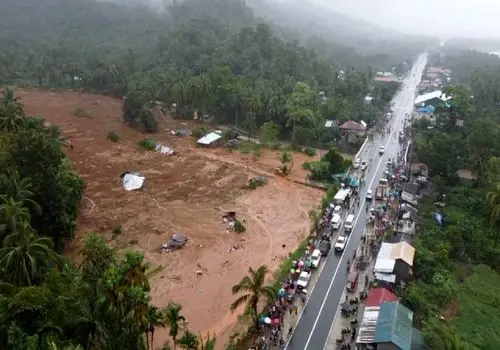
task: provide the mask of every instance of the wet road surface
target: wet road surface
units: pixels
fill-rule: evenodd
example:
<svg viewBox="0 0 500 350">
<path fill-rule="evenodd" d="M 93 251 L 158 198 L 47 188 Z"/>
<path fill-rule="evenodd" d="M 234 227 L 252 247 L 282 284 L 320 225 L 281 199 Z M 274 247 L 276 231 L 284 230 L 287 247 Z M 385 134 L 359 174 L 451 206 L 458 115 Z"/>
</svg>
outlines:
<svg viewBox="0 0 500 350">
<path fill-rule="evenodd" d="M 316 350 L 325 348 L 329 337 L 329 333 L 342 297 L 348 273 L 347 260 L 352 258 L 353 253 L 358 246 L 365 227 L 367 213 L 365 209 L 365 197 L 366 191 L 371 188 L 374 193 L 379 180 L 382 176 L 389 158 L 395 159 L 400 148 L 398 137 L 398 133 L 403 130 L 405 114 L 412 112 L 415 95 L 415 90 L 420 81 L 426 62 L 426 55 L 421 55 L 416 61 L 411 71 L 403 81 L 402 88 L 395 96 L 392 102 L 393 109 L 392 118 L 388 123 L 391 128 L 391 132 L 384 135 L 377 135 L 372 140 L 367 142 L 359 154 L 361 159 L 369 161 L 369 165 L 365 173 L 365 184 L 360 189 L 360 203 L 359 208 L 352 208 L 350 212 L 355 214 L 354 228 L 348 238 L 345 250 L 342 254 L 336 253 L 332 249 L 326 260 L 315 285 L 310 292 L 309 298 L 290 339 L 285 348 L 289 350 Z M 385 152 L 381 157 L 377 151 L 381 145 L 385 146 Z M 342 226 L 339 232 L 343 232 Z"/>
</svg>

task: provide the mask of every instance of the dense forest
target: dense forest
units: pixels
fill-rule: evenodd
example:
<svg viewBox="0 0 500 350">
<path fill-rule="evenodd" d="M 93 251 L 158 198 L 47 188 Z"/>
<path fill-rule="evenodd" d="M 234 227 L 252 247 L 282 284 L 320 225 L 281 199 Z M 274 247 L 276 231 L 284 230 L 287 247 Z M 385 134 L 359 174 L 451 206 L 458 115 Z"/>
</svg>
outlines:
<svg viewBox="0 0 500 350">
<path fill-rule="evenodd" d="M 454 96 L 451 107 L 442 106 L 437 109 L 437 122 L 433 128 L 429 128 L 429 122 L 423 119 L 414 123 L 415 161 L 424 162 L 429 166 L 434 192 L 419 203 L 418 235 L 414 243 L 416 249 L 415 278 L 404 296 L 404 301 L 411 307 L 424 331 L 429 346 L 433 349 L 445 349 L 449 343 L 455 343 L 454 349 L 494 349 L 500 346 L 498 295 L 500 291 L 500 206 L 500 136 L 500 111 L 498 107 L 500 80 L 494 78 L 500 71 L 500 58 L 486 54 L 456 50 L 435 53 L 431 58 L 431 64 L 439 64 L 452 70 L 454 84 L 443 88 L 447 94 Z M 490 75 L 492 80 L 482 81 Z M 463 119 L 463 126 L 456 122 Z"/>
<path fill-rule="evenodd" d="M 31 0 L 23 0 L 10 4 L 0 4 L 0 43 L 4 49 L 0 55 L 0 81 L 4 84 L 27 84 L 55 88 L 79 88 L 94 92 L 118 95 L 131 95 L 138 107 L 131 121 L 141 117 L 138 112 L 151 101 L 160 101 L 167 105 L 177 107 L 172 111 L 176 116 L 191 118 L 195 112 L 252 132 L 266 121 L 271 121 L 278 126 L 282 137 L 295 139 L 297 143 L 322 144 L 334 138 L 330 131 L 324 130 L 323 138 L 316 130 L 327 119 L 347 120 L 352 119 L 373 123 L 385 108 L 398 87 L 397 83 L 375 84 L 369 60 L 351 49 L 322 54 L 300 46 L 299 42 L 280 39 L 269 24 L 255 18 L 252 10 L 239 0 L 186 0 L 169 7 L 168 12 L 154 13 L 148 8 L 131 8 L 106 2 L 50 0 L 42 3 Z M 406 54 L 408 67 L 416 51 L 409 49 Z M 295 107 L 301 106 L 293 112 L 288 109 L 297 98 L 301 99 Z M 364 61 L 363 67 L 355 70 L 350 63 Z M 368 94 L 375 98 L 372 103 L 366 104 L 363 98 Z M 154 132 L 154 122 L 145 129 Z M 320 102 L 320 91 L 328 99 Z M 315 118 L 299 117 L 307 114 Z"/>
</svg>

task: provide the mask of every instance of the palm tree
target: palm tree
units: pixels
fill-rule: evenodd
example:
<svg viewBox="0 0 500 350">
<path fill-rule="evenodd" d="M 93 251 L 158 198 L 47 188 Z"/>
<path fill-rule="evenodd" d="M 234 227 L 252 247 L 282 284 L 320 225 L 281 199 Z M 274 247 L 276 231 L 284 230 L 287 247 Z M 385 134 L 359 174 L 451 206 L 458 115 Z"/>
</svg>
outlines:
<svg viewBox="0 0 500 350">
<path fill-rule="evenodd" d="M 199 346 L 199 341 L 196 335 L 188 330 L 185 330 L 180 340 L 179 338 L 178 344 L 179 344 L 181 348 L 191 350 L 197 350 Z M 174 347 L 175 349 L 175 344 Z"/>
<path fill-rule="evenodd" d="M 0 197 L 0 240 L 2 238 L 10 233 L 17 232 L 19 227 L 30 221 L 30 217 L 29 210 L 20 202 L 12 198 Z M 4 245 L 0 242 L 2 246 Z"/>
<path fill-rule="evenodd" d="M 85 349 L 104 348 L 107 340 L 110 336 L 110 333 L 105 322 L 104 309 L 104 305 L 100 299 L 90 291 L 86 295 L 79 300 L 78 310 L 71 322 L 70 326 L 79 335 L 80 343 L 85 344 Z"/>
<path fill-rule="evenodd" d="M 3 248 L 0 249 L 0 265 L 5 269 L 7 280 L 15 284 L 27 286 L 31 285 L 39 281 L 47 269 L 60 259 L 53 249 L 53 241 L 47 237 L 38 237 L 35 232 L 27 222 L 23 222 L 14 232 L 5 237 L 3 244 Z"/>
<path fill-rule="evenodd" d="M 204 341 L 202 336 L 200 333 L 199 337 L 200 343 L 200 350 L 215 350 L 216 338 L 217 337 L 210 337 L 210 334 L 207 334 L 207 337 Z"/>
<path fill-rule="evenodd" d="M 30 180 L 27 178 L 21 178 L 17 172 L 10 171 L 0 174 L 0 191 L 2 191 L 0 198 L 2 202 L 6 202 L 10 197 L 15 201 L 32 208 L 37 215 L 41 215 L 41 209 L 40 205 L 31 199 L 36 195 L 31 191 L 32 186 Z"/>
<path fill-rule="evenodd" d="M 266 265 L 262 265 L 256 271 L 249 267 L 249 276 L 245 276 L 240 282 L 232 287 L 232 294 L 238 294 L 245 291 L 245 294 L 236 299 L 231 306 L 231 311 L 235 310 L 243 304 L 246 303 L 246 308 L 245 313 L 251 313 L 251 316 L 256 319 L 258 312 L 257 308 L 262 296 L 267 302 L 271 302 L 276 297 L 276 292 L 273 287 L 264 285 L 266 276 L 269 271 Z"/>
<path fill-rule="evenodd" d="M 0 130 L 11 132 L 17 132 L 21 128 L 24 123 L 26 119 L 22 104 L 20 103 L 19 98 L 14 96 L 13 90 L 6 88 L 3 92 L 2 98 L 1 96 L 0 101 Z"/>
<path fill-rule="evenodd" d="M 144 330 L 146 338 L 147 348 L 151 347 L 151 349 L 154 349 L 154 337 L 155 327 L 160 326 L 165 327 L 160 310 L 156 306 L 149 305 L 147 315 L 147 322 Z M 149 332 L 151 335 L 151 342 L 149 342 Z"/>
<path fill-rule="evenodd" d="M 183 306 L 175 303 L 169 303 L 166 308 L 162 311 L 163 317 L 163 323 L 170 328 L 169 334 L 172 338 L 174 343 L 174 349 L 176 348 L 177 342 L 177 337 L 180 329 L 184 324 L 186 320 L 184 316 L 180 313 Z"/>
</svg>

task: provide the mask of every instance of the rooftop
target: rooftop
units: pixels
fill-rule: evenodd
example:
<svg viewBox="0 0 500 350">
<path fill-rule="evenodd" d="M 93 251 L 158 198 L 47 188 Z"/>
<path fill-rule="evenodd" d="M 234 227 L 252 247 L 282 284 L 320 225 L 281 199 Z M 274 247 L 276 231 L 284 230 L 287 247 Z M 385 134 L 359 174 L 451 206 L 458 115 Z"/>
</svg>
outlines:
<svg viewBox="0 0 500 350">
<path fill-rule="evenodd" d="M 375 263 L 374 271 L 380 273 L 389 273 L 393 272 L 396 260 L 402 260 L 410 266 L 413 266 L 413 262 L 415 253 L 415 249 L 408 242 L 402 241 L 397 243 L 393 243 L 383 242 L 382 244 Z"/>
<path fill-rule="evenodd" d="M 399 303 L 400 302 L 385 302 L 380 307 L 375 332 L 374 343 L 387 343 L 389 342 L 395 344 L 400 350 L 411 350 L 413 312 Z"/>
<path fill-rule="evenodd" d="M 361 131 L 365 131 L 366 127 L 359 123 L 358 123 L 351 120 L 344 122 L 339 128 L 344 130 Z"/>
<path fill-rule="evenodd" d="M 213 132 L 210 133 L 204 136 L 197 141 L 198 144 L 208 145 L 220 139 L 221 139 L 222 136 L 217 133 Z"/>
<path fill-rule="evenodd" d="M 378 306 L 387 301 L 398 301 L 398 300 L 397 296 L 388 290 L 384 288 L 373 288 L 369 290 L 366 302 L 366 307 Z"/>
<path fill-rule="evenodd" d="M 415 101 L 415 105 L 419 105 L 426 102 L 427 101 L 437 98 L 441 99 L 442 101 L 446 101 L 452 98 L 448 96 L 447 96 L 440 90 L 435 90 L 435 91 L 423 94 L 416 97 Z"/>
</svg>

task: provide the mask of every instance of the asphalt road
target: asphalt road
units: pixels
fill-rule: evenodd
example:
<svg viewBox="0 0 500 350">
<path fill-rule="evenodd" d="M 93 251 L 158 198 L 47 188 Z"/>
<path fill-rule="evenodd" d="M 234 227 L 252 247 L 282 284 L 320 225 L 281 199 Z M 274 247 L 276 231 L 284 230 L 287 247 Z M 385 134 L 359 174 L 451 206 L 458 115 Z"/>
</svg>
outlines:
<svg viewBox="0 0 500 350">
<path fill-rule="evenodd" d="M 411 71 L 404 80 L 401 90 L 395 95 L 392 103 L 393 109 L 392 119 L 388 123 L 392 132 L 374 137 L 372 141 L 368 141 L 360 152 L 360 159 L 370 161 L 365 173 L 365 184 L 360 190 L 360 209 L 350 209 L 355 215 L 354 228 L 348 238 L 345 250 L 342 254 L 336 254 L 332 248 L 326 260 L 315 285 L 311 290 L 305 308 L 299 316 L 299 320 L 286 346 L 287 350 L 316 350 L 326 348 L 326 344 L 329 337 L 329 333 L 339 306 L 347 278 L 347 260 L 351 258 L 354 251 L 358 246 L 365 227 L 366 220 L 365 201 L 365 194 L 368 189 L 374 190 L 385 169 L 388 159 L 397 157 L 400 148 L 397 134 L 403 129 L 403 122 L 406 113 L 412 113 L 416 87 L 419 83 L 426 63 L 426 55 L 421 55 L 417 60 Z M 377 151 L 381 145 L 385 145 L 385 154 L 380 156 Z"/>
</svg>

